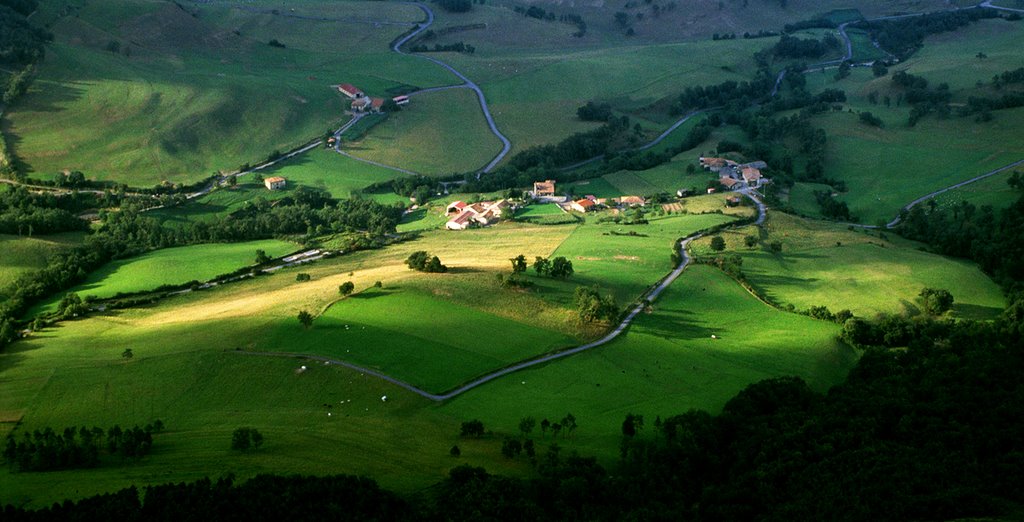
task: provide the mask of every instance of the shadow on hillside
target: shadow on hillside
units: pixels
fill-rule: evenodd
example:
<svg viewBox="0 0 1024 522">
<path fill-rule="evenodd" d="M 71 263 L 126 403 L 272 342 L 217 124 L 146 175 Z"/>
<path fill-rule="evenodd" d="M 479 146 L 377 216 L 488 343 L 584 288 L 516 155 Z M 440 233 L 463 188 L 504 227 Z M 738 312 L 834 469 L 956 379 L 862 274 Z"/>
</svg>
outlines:
<svg viewBox="0 0 1024 522">
<path fill-rule="evenodd" d="M 656 336 L 669 341 L 707 339 L 716 331 L 707 327 L 707 323 L 694 312 L 682 310 L 660 311 L 656 305 L 653 317 L 642 313 L 640 317 L 641 322 L 637 329 L 637 333 Z"/>
<path fill-rule="evenodd" d="M 999 316 L 1002 311 L 1002 308 L 970 304 L 954 303 L 952 310 L 957 317 L 965 319 L 980 320 L 989 320 Z"/>
<path fill-rule="evenodd" d="M 345 299 L 348 300 L 366 300 L 379 298 L 388 296 L 396 292 L 392 290 L 378 289 L 373 289 L 373 290 L 361 292 L 356 294 L 351 295 Z"/>
</svg>

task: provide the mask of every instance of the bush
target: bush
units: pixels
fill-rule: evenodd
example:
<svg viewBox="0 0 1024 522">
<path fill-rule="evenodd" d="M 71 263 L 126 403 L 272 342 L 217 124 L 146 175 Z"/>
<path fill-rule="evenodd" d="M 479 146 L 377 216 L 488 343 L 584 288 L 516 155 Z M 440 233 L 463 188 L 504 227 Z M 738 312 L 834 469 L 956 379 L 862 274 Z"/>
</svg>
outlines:
<svg viewBox="0 0 1024 522">
<path fill-rule="evenodd" d="M 244 452 L 250 451 L 254 451 L 260 447 L 264 440 L 262 434 L 254 428 L 244 427 L 235 429 L 232 435 L 231 449 Z"/>
</svg>

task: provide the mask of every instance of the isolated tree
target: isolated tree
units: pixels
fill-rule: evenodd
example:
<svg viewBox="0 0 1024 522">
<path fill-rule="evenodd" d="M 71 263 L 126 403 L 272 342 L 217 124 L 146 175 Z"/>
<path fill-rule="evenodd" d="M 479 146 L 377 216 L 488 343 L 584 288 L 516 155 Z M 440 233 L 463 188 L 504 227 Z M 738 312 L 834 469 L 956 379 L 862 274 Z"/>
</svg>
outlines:
<svg viewBox="0 0 1024 522">
<path fill-rule="evenodd" d="M 351 294 L 354 290 L 354 282 L 348 281 L 339 286 L 339 291 L 342 296 L 347 296 Z"/>
<path fill-rule="evenodd" d="M 553 422 L 555 423 L 552 423 L 550 428 L 552 432 L 553 436 L 553 438 L 556 438 L 558 434 L 561 430 L 562 429 L 562 425 L 558 422 Z"/>
<path fill-rule="evenodd" d="M 132 349 L 131 348 L 127 348 L 122 352 L 121 357 L 127 361 L 127 360 L 131 360 L 133 358 L 134 354 Z"/>
<path fill-rule="evenodd" d="M 256 250 L 255 264 L 260 265 L 270 262 L 271 258 L 267 255 L 265 251 L 260 249 L 261 250 Z"/>
<path fill-rule="evenodd" d="M 296 276 L 296 281 L 301 282 L 311 281 L 311 276 L 307 273 L 298 273 Z"/>
<path fill-rule="evenodd" d="M 745 246 L 749 247 L 753 247 L 757 244 L 758 238 L 755 236 L 751 235 L 747 235 L 744 239 Z"/>
<path fill-rule="evenodd" d="M 423 271 L 429 259 L 429 254 L 425 251 L 418 251 L 411 254 L 406 261 L 407 266 L 411 269 Z"/>
<path fill-rule="evenodd" d="M 643 416 L 630 413 L 628 413 L 625 418 L 622 425 L 622 432 L 623 436 L 630 439 L 636 436 L 642 428 L 644 423 Z"/>
<path fill-rule="evenodd" d="M 425 267 L 424 271 L 431 273 L 442 273 L 447 272 L 448 268 L 447 266 L 442 264 L 440 260 L 437 256 L 433 256 L 427 263 Z"/>
<path fill-rule="evenodd" d="M 567 413 L 565 417 L 562 419 L 561 424 L 567 431 L 570 435 L 577 427 L 576 419 L 573 414 Z"/>
<path fill-rule="evenodd" d="M 452 457 L 458 457 L 461 455 L 461 451 L 458 445 L 453 445 L 450 450 L 449 453 Z"/>
<path fill-rule="evenodd" d="M 875 77 L 882 77 L 888 74 L 888 69 L 885 63 L 881 60 L 876 60 L 872 65 L 872 72 Z"/>
<path fill-rule="evenodd" d="M 526 271 L 527 267 L 526 257 L 521 254 L 516 257 L 510 259 L 512 266 L 512 270 L 513 274 L 518 274 Z"/>
<path fill-rule="evenodd" d="M 571 261 L 562 256 L 560 256 L 553 259 L 550 266 L 549 273 L 552 277 L 560 279 L 565 279 L 573 275 L 574 271 Z"/>
<path fill-rule="evenodd" d="M 919 294 L 923 306 L 926 313 L 930 315 L 940 315 L 951 309 L 954 301 L 952 294 L 948 290 L 942 289 L 935 289 L 925 287 Z"/>
<path fill-rule="evenodd" d="M 298 313 L 297 318 L 300 323 L 307 329 L 312 325 L 314 318 L 308 311 L 303 310 Z"/>
<path fill-rule="evenodd" d="M 519 425 L 519 429 L 523 434 L 525 436 L 529 436 L 536 424 L 536 420 L 532 417 L 525 417 L 520 420 Z"/>
<path fill-rule="evenodd" d="M 551 422 L 546 418 L 545 418 L 540 422 L 540 426 L 542 433 L 542 434 L 546 434 L 547 431 L 551 425 Z"/>
<path fill-rule="evenodd" d="M 717 236 L 712 237 L 710 245 L 713 250 L 717 251 L 721 251 L 725 250 L 726 246 L 726 242 L 721 236 Z"/>
<path fill-rule="evenodd" d="M 575 292 L 574 297 L 574 302 L 580 319 L 585 322 L 590 322 L 602 320 L 613 320 L 618 314 L 618 308 L 613 296 L 603 296 L 601 295 L 597 286 L 591 287 L 578 287 Z"/>
<path fill-rule="evenodd" d="M 774 241 L 769 244 L 769 250 L 774 253 L 781 253 L 783 248 L 782 242 L 778 241 Z"/>
<path fill-rule="evenodd" d="M 548 273 L 550 269 L 551 263 L 549 259 L 540 256 L 536 256 L 534 262 L 532 266 L 538 276 L 544 275 Z"/>
<path fill-rule="evenodd" d="M 237 177 L 233 175 L 229 176 L 228 175 L 227 183 L 229 187 L 235 187 L 237 184 Z"/>
</svg>

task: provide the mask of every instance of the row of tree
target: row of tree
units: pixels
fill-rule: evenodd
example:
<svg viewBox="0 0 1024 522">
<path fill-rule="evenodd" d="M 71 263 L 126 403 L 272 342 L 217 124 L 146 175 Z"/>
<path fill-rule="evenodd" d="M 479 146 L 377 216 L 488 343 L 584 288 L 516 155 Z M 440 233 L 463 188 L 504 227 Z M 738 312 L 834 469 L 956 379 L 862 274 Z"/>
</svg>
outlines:
<svg viewBox="0 0 1024 522">
<path fill-rule="evenodd" d="M 19 438 L 12 434 L 8 435 L 3 453 L 4 460 L 14 471 L 49 471 L 67 469 L 90 468 L 98 466 L 102 455 L 106 454 L 135 459 L 145 456 L 152 446 L 152 434 L 163 430 L 163 423 L 158 420 L 141 428 L 137 426 L 126 429 L 116 425 L 106 430 L 100 428 L 70 427 L 58 432 L 49 427 L 31 432 L 26 432 Z"/>
</svg>

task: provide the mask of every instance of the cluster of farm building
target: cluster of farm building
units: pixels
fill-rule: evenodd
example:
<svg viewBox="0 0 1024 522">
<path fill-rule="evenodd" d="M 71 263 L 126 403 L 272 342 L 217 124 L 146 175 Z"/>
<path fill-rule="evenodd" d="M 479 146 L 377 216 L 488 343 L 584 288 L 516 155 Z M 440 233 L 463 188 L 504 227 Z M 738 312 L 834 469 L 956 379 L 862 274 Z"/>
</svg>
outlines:
<svg viewBox="0 0 1024 522">
<path fill-rule="evenodd" d="M 354 112 L 381 112 L 386 102 L 385 98 L 375 97 L 369 97 L 360 89 L 351 84 L 346 83 L 338 86 L 339 92 L 351 99 L 350 109 Z M 409 104 L 410 99 L 408 95 L 401 95 L 390 98 L 398 106 Z"/>
</svg>

